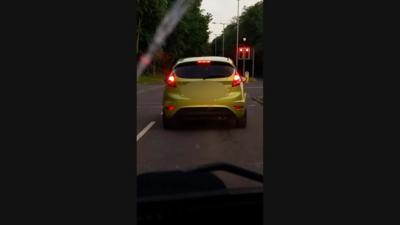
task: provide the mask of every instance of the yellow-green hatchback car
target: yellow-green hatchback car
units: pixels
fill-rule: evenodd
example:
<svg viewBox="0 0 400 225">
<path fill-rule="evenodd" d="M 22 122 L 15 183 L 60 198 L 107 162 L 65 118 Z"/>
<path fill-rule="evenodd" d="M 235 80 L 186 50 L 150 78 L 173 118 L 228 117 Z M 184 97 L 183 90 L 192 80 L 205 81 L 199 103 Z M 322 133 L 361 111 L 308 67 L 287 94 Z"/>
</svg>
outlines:
<svg viewBox="0 0 400 225">
<path fill-rule="evenodd" d="M 224 57 L 208 56 L 206 57 L 193 57 L 181 59 L 173 66 L 172 71 L 166 78 L 163 100 L 163 126 L 167 129 L 175 128 L 179 121 L 184 120 L 219 119 L 232 121 L 238 127 L 245 128 L 247 119 L 246 106 L 246 92 L 243 84 L 249 80 L 248 75 L 245 77 L 239 74 L 236 67 L 231 59 Z"/>
</svg>

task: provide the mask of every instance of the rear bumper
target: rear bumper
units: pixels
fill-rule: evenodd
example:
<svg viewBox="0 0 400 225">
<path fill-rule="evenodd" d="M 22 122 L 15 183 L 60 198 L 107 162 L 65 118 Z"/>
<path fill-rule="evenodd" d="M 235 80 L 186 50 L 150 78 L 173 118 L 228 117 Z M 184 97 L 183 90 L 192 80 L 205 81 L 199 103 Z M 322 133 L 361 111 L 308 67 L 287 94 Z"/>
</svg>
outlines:
<svg viewBox="0 0 400 225">
<path fill-rule="evenodd" d="M 226 119 L 234 117 L 239 118 L 244 117 L 245 107 L 242 103 L 242 108 L 238 109 L 232 107 L 220 105 L 206 106 L 190 106 L 178 107 L 173 110 L 167 110 L 165 106 L 163 112 L 166 118 L 170 118 L 174 117 L 175 118 L 188 120 L 207 119 Z"/>
<path fill-rule="evenodd" d="M 226 119 L 234 117 L 235 115 L 230 109 L 222 107 L 193 107 L 191 108 L 183 108 L 176 112 L 174 116 L 180 119 L 185 119 L 189 120 L 194 119 Z"/>
<path fill-rule="evenodd" d="M 246 93 L 240 92 L 232 92 L 228 95 L 223 97 L 212 100 L 196 100 L 190 99 L 178 94 L 173 92 L 165 91 L 163 99 L 163 112 L 165 117 L 168 118 L 176 117 L 188 119 L 216 118 L 221 117 L 230 117 L 234 116 L 237 118 L 242 118 L 245 114 L 245 110 L 246 106 L 245 101 L 246 97 Z M 172 109 L 168 109 L 169 106 L 172 106 Z"/>
</svg>

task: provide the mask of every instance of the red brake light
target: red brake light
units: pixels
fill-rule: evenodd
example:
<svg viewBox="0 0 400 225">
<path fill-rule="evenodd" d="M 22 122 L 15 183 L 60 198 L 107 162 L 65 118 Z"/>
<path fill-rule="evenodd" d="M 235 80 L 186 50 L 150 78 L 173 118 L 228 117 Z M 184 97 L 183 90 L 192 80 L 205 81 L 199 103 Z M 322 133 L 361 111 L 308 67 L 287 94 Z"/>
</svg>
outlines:
<svg viewBox="0 0 400 225">
<path fill-rule="evenodd" d="M 206 64 L 210 63 L 210 60 L 200 60 L 198 61 L 197 62 L 197 63 L 202 64 Z"/>
<path fill-rule="evenodd" d="M 173 105 L 168 105 L 170 106 L 166 106 L 166 109 L 169 111 L 173 111 L 176 107 Z"/>
<path fill-rule="evenodd" d="M 243 106 L 239 105 L 234 105 L 233 107 L 237 110 L 243 109 Z"/>
<path fill-rule="evenodd" d="M 232 84 L 232 88 L 233 87 L 240 85 L 241 81 L 241 78 L 239 74 L 237 73 L 236 72 L 233 78 Z"/>
<path fill-rule="evenodd" d="M 242 52 L 244 50 L 241 48 L 239 48 L 239 51 Z"/>
<path fill-rule="evenodd" d="M 249 48 L 246 48 L 246 52 L 250 51 L 249 50 Z"/>
<path fill-rule="evenodd" d="M 176 87 L 176 77 L 175 73 L 172 72 L 168 77 L 167 80 L 167 85 L 170 87 Z"/>
</svg>

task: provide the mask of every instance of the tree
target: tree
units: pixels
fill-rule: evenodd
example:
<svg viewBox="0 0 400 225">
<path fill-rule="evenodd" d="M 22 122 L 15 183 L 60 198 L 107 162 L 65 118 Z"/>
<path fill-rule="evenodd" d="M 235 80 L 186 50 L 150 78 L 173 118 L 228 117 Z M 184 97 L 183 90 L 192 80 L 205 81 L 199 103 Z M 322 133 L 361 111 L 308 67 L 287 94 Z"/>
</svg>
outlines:
<svg viewBox="0 0 400 225">
<path fill-rule="evenodd" d="M 174 61 L 182 57 L 199 56 L 209 53 L 209 47 L 208 40 L 210 32 L 208 26 L 211 20 L 211 14 L 203 15 L 200 9 L 201 4 L 202 0 L 195 0 L 193 4 L 189 8 L 184 16 L 177 26 L 174 32 L 168 38 L 165 46 L 165 50 L 169 53 L 174 56 L 173 59 Z"/>
<path fill-rule="evenodd" d="M 157 27 L 161 21 L 167 10 L 168 4 L 168 0 L 137 0 L 137 7 L 138 5 L 137 14 L 137 53 L 143 53 L 147 49 L 149 42 L 151 42 Z"/>
<path fill-rule="evenodd" d="M 159 52 L 155 56 L 153 59 L 153 69 L 156 67 L 158 71 L 166 68 L 164 67 L 170 68 L 177 59 L 184 57 L 197 56 L 209 54 L 209 42 L 208 44 L 209 33 L 208 26 L 211 20 L 211 15 L 207 14 L 203 15 L 204 12 L 200 10 L 202 0 L 196 0 L 188 9 L 175 29 L 166 40 Z M 145 52 L 154 35 L 156 30 L 162 19 L 166 14 L 168 10 L 174 4 L 175 0 L 137 0 L 138 5 L 137 20 L 138 33 L 137 34 L 137 51 L 139 55 Z"/>
<path fill-rule="evenodd" d="M 250 44 L 254 47 L 256 51 L 255 59 L 255 73 L 260 75 L 262 74 L 263 40 L 263 2 L 262 1 L 255 3 L 255 5 L 244 8 L 243 12 L 239 18 L 239 38 L 245 36 L 247 40 L 245 41 Z M 225 55 L 230 58 L 235 59 L 236 55 L 236 21 L 235 17 L 234 19 L 230 24 L 226 26 L 224 31 L 225 37 Z M 222 35 L 221 35 L 216 38 L 218 44 L 221 43 Z M 241 40 L 238 41 L 241 42 Z M 211 46 L 214 47 L 214 45 Z"/>
</svg>

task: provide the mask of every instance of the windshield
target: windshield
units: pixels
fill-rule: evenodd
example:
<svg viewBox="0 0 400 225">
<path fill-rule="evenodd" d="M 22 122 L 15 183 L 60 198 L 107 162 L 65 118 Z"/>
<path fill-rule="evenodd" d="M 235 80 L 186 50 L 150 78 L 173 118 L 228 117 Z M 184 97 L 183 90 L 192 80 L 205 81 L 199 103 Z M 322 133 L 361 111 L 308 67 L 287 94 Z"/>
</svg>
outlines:
<svg viewBox="0 0 400 225">
<path fill-rule="evenodd" d="M 206 192 L 221 188 L 229 189 L 262 187 L 262 182 L 256 181 L 225 171 L 207 171 L 194 169 L 209 164 L 228 164 L 239 170 L 243 169 L 262 175 L 263 171 L 263 45 L 263 2 L 259 0 L 143 0 L 138 1 L 136 42 L 137 58 L 137 137 L 137 169 L 138 181 L 152 188 L 146 189 L 138 183 L 138 193 L 145 193 L 150 196 L 156 187 L 165 189 L 163 193 L 185 192 L 194 189 Z M 204 79 L 230 77 L 230 79 Z M 237 71 L 241 76 L 235 76 Z M 190 188 L 183 188 L 189 184 Z"/>
<path fill-rule="evenodd" d="M 216 62 L 208 63 L 199 63 L 195 62 L 197 63 L 190 63 L 180 64 L 175 67 L 174 71 L 177 76 L 183 78 L 196 78 L 219 77 L 226 77 L 230 76 L 234 73 L 235 69 L 234 67 L 226 63 L 220 63 Z"/>
</svg>

